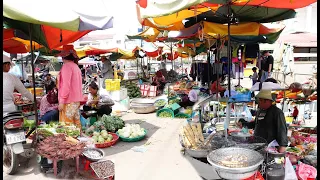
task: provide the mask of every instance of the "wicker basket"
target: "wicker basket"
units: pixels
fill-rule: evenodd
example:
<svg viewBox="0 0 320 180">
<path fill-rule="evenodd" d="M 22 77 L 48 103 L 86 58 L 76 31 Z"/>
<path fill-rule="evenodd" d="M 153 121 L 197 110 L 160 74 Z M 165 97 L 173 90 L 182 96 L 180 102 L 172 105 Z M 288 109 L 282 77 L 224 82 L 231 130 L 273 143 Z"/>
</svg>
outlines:
<svg viewBox="0 0 320 180">
<path fill-rule="evenodd" d="M 141 140 L 144 139 L 147 133 L 147 131 L 148 130 L 144 129 L 144 133 L 145 131 L 144 135 L 133 138 L 126 138 L 122 136 L 119 135 L 117 131 L 117 134 L 120 138 L 122 141 L 127 142 L 136 142 Z"/>
<path fill-rule="evenodd" d="M 101 143 L 99 143 L 95 144 L 95 147 L 98 148 L 106 148 L 114 145 L 118 141 L 119 137 L 116 133 L 110 133 L 110 132 L 107 134 L 111 134 L 113 136 L 113 140 L 109 142 Z"/>
</svg>

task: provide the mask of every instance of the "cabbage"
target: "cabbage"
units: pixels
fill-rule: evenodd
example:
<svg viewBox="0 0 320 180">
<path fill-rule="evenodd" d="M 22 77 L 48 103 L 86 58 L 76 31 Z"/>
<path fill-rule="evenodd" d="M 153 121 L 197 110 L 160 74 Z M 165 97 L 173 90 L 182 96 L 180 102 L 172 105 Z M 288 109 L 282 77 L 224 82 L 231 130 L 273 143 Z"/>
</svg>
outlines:
<svg viewBox="0 0 320 180">
<path fill-rule="evenodd" d="M 108 133 L 102 133 L 101 136 L 105 139 L 107 139 L 109 137 Z"/>
<path fill-rule="evenodd" d="M 98 137 L 97 136 L 92 136 L 92 138 L 94 141 L 95 143 L 98 139 Z"/>
<path fill-rule="evenodd" d="M 126 130 L 123 134 L 123 137 L 128 138 L 130 135 L 131 134 L 127 131 Z"/>
<path fill-rule="evenodd" d="M 135 132 L 130 135 L 133 137 L 137 137 L 139 135 Z"/>
<path fill-rule="evenodd" d="M 101 134 L 106 133 L 106 134 L 109 133 L 105 130 L 103 130 L 102 129 Z"/>
<path fill-rule="evenodd" d="M 98 141 L 98 143 L 104 143 L 105 141 L 105 139 L 101 136 L 99 136 Z"/>
<path fill-rule="evenodd" d="M 101 133 L 94 131 L 96 132 L 93 132 L 94 137 L 95 136 L 99 136 L 100 134 Z"/>
</svg>

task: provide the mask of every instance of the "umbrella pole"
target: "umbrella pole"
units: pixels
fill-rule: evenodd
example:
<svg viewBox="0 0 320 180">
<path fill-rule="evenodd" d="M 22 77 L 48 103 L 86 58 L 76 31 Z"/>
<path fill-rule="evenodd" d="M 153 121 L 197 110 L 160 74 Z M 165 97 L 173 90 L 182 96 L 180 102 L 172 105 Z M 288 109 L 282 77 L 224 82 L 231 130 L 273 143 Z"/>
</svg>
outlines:
<svg viewBox="0 0 320 180">
<path fill-rule="evenodd" d="M 32 44 L 32 25 L 30 22 L 29 26 L 30 42 L 31 47 L 30 45 L 31 51 L 31 58 L 32 74 L 33 88 L 34 94 L 33 92 L 34 98 L 34 104 L 35 114 L 36 126 L 37 126 L 39 122 L 38 123 L 38 118 L 37 103 L 36 95 L 35 80 L 34 64 L 33 60 L 34 58 L 34 56 Z"/>
<path fill-rule="evenodd" d="M 231 4 L 231 0 L 228 0 L 228 5 L 227 3 L 228 8 L 228 12 L 227 16 L 228 20 L 228 43 L 227 50 L 228 66 L 228 91 L 229 99 L 231 96 L 231 79 L 230 75 L 231 75 L 230 69 L 231 63 L 231 57 L 230 50 L 231 52 L 230 41 L 230 24 L 231 26 L 230 18 L 231 14 L 230 13 Z M 227 133 L 229 125 L 230 119 L 230 113 L 231 109 L 230 107 L 230 103 L 227 103 L 227 112 L 226 119 L 224 124 L 225 134 L 225 138 L 226 142 L 227 140 L 228 133 Z"/>
</svg>

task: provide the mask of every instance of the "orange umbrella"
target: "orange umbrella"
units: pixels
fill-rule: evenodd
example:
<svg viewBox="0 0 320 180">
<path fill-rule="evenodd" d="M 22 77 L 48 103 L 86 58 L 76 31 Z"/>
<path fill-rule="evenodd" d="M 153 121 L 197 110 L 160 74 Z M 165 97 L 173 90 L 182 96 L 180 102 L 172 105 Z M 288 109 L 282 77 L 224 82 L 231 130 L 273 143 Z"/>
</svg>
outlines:
<svg viewBox="0 0 320 180">
<path fill-rule="evenodd" d="M 8 53 L 11 53 L 15 54 L 20 53 L 27 53 L 31 51 L 30 41 L 21 39 L 21 38 L 14 37 L 14 33 L 13 29 L 3 29 L 3 50 Z M 38 49 L 42 47 L 44 47 L 35 42 L 33 42 L 33 45 L 34 49 Z"/>
</svg>

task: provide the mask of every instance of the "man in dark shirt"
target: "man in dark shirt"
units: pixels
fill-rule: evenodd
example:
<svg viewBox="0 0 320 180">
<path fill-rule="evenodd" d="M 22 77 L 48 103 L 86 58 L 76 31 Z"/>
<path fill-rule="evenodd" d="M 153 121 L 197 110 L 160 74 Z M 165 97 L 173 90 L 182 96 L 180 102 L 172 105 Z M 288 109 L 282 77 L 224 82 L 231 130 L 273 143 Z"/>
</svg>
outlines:
<svg viewBox="0 0 320 180">
<path fill-rule="evenodd" d="M 266 139 L 268 143 L 272 142 L 273 140 L 277 141 L 279 145 L 278 150 L 280 152 L 285 152 L 286 148 L 288 144 L 286 123 L 284 114 L 281 109 L 273 105 L 273 99 L 270 90 L 261 90 L 256 97 L 258 99 L 259 109 L 256 117 L 254 122 L 246 122 L 243 120 L 236 124 L 241 128 L 243 126 L 253 130 L 254 127 L 254 135 Z"/>
<path fill-rule="evenodd" d="M 260 81 L 260 82 L 264 82 L 267 79 L 271 77 L 273 69 L 274 59 L 272 55 L 270 55 L 269 51 L 264 51 L 263 54 L 263 59 L 261 65 L 262 71 L 262 75 Z"/>
</svg>

